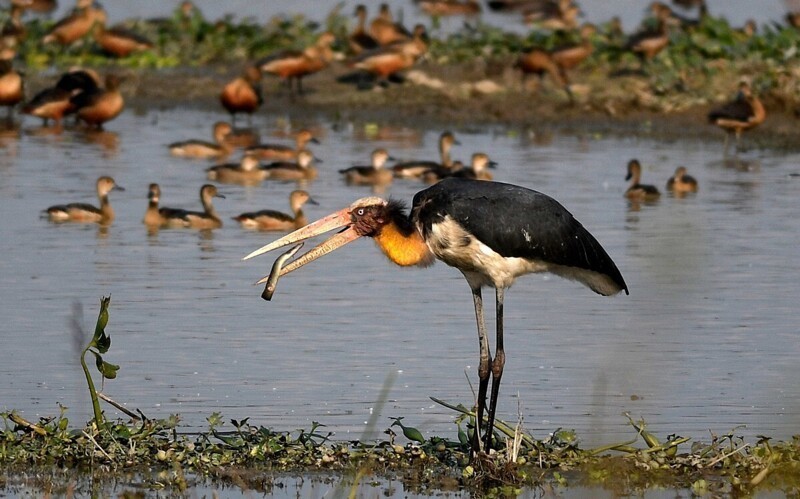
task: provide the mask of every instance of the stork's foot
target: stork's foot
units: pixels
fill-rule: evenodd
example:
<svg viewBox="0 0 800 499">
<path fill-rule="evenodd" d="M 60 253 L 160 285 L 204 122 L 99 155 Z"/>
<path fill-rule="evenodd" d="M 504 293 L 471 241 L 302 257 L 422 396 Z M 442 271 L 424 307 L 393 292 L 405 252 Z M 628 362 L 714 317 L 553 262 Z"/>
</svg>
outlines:
<svg viewBox="0 0 800 499">
<path fill-rule="evenodd" d="M 497 482 L 505 484 L 519 483 L 524 480 L 524 476 L 519 473 L 519 468 L 516 463 L 507 461 L 501 457 L 503 455 L 493 452 L 489 454 L 482 452 L 474 457 L 470 463 L 474 471 L 472 476 L 477 480 L 489 482 Z"/>
</svg>

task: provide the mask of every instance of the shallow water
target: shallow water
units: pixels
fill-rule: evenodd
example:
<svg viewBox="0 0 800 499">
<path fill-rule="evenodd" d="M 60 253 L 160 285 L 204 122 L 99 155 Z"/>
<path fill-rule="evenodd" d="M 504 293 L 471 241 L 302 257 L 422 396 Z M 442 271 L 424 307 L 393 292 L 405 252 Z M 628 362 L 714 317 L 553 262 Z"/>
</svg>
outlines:
<svg viewBox="0 0 800 499">
<path fill-rule="evenodd" d="M 242 230 L 229 217 L 261 207 L 284 210 L 294 183 L 266 183 L 251 188 L 224 184 L 215 205 L 227 222 L 218 231 L 166 230 L 150 236 L 141 223 L 150 181 L 162 186 L 162 205 L 196 208 L 207 162 L 170 158 L 165 144 L 191 137 L 206 137 L 219 113 L 199 110 L 127 111 L 109 126 L 102 145 L 78 129 L 47 136 L 29 119 L 18 136 L 4 135 L 0 160 L 0 204 L 3 342 L 0 352 L 0 410 L 17 409 L 27 418 L 57 414 L 61 403 L 78 426 L 92 414 L 69 323 L 74 300 L 84 303 L 86 330 L 93 328 L 101 296 L 112 294 L 109 361 L 122 366 L 118 379 L 106 382 L 106 394 L 155 418 L 179 412 L 188 428 L 204 429 L 212 412 L 285 431 L 320 421 L 339 438 L 378 437 L 396 415 L 425 433 L 455 437 L 454 414 L 430 401 L 429 396 L 467 404 L 473 399 L 464 372 L 475 383 L 478 344 L 469 289 L 459 272 L 440 263 L 428 269 L 401 269 L 390 265 L 369 240 L 359 241 L 283 279 L 272 302 L 263 302 L 253 281 L 269 272 L 275 254 L 243 262 L 240 257 L 278 236 Z M 483 150 L 499 163 L 495 178 L 541 190 L 561 201 L 601 242 L 620 267 L 632 295 L 604 298 L 577 284 L 541 274 L 523 278 L 506 294 L 506 364 L 498 417 L 513 421 L 520 410 L 527 429 L 541 438 L 558 427 L 575 428 L 586 446 L 625 440 L 633 434 L 622 413 L 645 417 L 653 431 L 702 438 L 745 424 L 742 434 L 788 438 L 796 432 L 800 415 L 798 320 L 797 248 L 800 231 L 796 199 L 800 155 L 755 150 L 724 161 L 720 143 L 675 142 L 480 128 L 454 130 L 461 143 L 453 152 L 458 159 Z M 313 127 L 321 134 L 319 178 L 306 187 L 319 204 L 305 210 L 312 220 L 370 194 L 369 189 L 344 186 L 336 170 L 366 160 L 374 147 L 386 147 L 397 159 L 435 157 L 438 130 L 390 129 L 359 124 L 318 122 L 293 124 Z M 106 232 L 90 225 L 55 225 L 39 218 L 41 210 L 56 202 L 94 201 L 94 180 L 105 173 L 128 190 L 110 194 L 118 218 Z M 702 185 L 698 195 L 634 207 L 623 198 L 625 162 L 635 156 L 645 165 L 643 179 L 662 186 L 678 164 L 685 164 Z M 261 115 L 254 119 L 264 141 L 278 141 L 284 118 Z M 422 184 L 397 180 L 385 194 L 408 201 Z M 373 411 L 381 410 L 374 433 L 362 434 Z M 488 320 L 493 323 L 491 292 L 486 292 Z M 381 386 L 393 380 L 387 399 L 382 401 Z"/>
</svg>

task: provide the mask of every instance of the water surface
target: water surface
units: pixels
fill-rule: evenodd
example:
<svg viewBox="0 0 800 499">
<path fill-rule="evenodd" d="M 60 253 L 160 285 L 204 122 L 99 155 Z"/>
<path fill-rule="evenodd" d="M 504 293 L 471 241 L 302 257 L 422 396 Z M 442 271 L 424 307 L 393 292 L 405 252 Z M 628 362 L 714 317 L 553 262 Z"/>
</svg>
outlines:
<svg viewBox="0 0 800 499">
<path fill-rule="evenodd" d="M 0 352 L 0 410 L 18 409 L 26 418 L 53 415 L 64 404 L 77 425 L 92 416 L 69 325 L 73 301 L 84 303 L 86 329 L 93 327 L 101 295 L 112 295 L 109 361 L 122 365 L 118 379 L 105 383 L 108 395 L 155 418 L 180 412 L 187 427 L 201 429 L 212 411 L 285 431 L 321 422 L 343 439 L 361 435 L 368 417 L 380 404 L 380 390 L 387 376 L 396 377 L 376 428 L 381 432 L 396 415 L 430 435 L 456 435 L 451 412 L 430 402 L 429 396 L 467 404 L 473 399 L 465 374 L 475 383 L 478 344 L 469 289 L 459 272 L 440 263 L 428 269 L 401 269 L 390 265 L 369 240 L 359 241 L 284 279 L 270 304 L 251 283 L 269 271 L 272 256 L 242 262 L 240 257 L 278 236 L 241 230 L 229 217 L 258 208 L 286 209 L 293 183 L 267 183 L 253 187 L 221 185 L 225 198 L 214 201 L 227 223 L 218 231 L 165 230 L 151 236 L 141 224 L 149 182 L 161 183 L 163 205 L 198 208 L 197 193 L 209 163 L 169 157 L 165 144 L 176 140 L 207 136 L 218 112 L 173 109 L 168 111 L 127 112 L 109 125 L 102 144 L 82 131 L 65 130 L 61 135 L 44 135 L 30 119 L 18 135 L 4 135 L 0 174 L 2 305 L 3 348 Z M 527 428 L 539 437 L 559 427 L 575 428 L 586 444 L 610 443 L 631 436 L 622 412 L 646 418 L 654 431 L 702 438 L 744 424 L 743 434 L 788 438 L 797 431 L 800 388 L 792 382 L 799 374 L 797 249 L 800 220 L 796 217 L 797 155 L 755 150 L 725 161 L 718 143 L 571 136 L 533 131 L 477 128 L 458 130 L 454 157 L 466 159 L 473 151 L 487 151 L 500 165 L 496 179 L 532 187 L 559 199 L 601 242 L 620 267 L 632 295 L 604 298 L 575 283 L 544 275 L 524 277 L 506 294 L 506 345 L 508 356 L 499 407 L 500 418 L 513 421 L 521 411 Z M 345 186 L 335 170 L 366 161 L 373 147 L 387 147 L 396 158 L 434 157 L 439 130 L 379 129 L 353 123 L 295 123 L 316 128 L 323 137 L 313 152 L 322 159 L 319 178 L 306 187 L 320 204 L 306 209 L 311 220 L 345 206 L 371 190 Z M 40 218 L 40 210 L 57 203 L 94 200 L 94 180 L 100 175 L 112 175 L 127 191 L 111 193 L 118 220 L 106 231 L 92 225 L 54 225 Z M 655 204 L 633 207 L 623 198 L 625 162 L 634 156 L 644 163 L 644 180 L 663 185 L 678 164 L 685 164 L 702 185 L 698 195 L 684 198 L 665 196 Z M 254 122 L 265 140 L 274 140 L 280 117 L 260 115 Z M 396 181 L 385 195 L 410 200 L 421 184 Z M 488 319 L 493 323 L 491 292 L 486 291 Z"/>
</svg>

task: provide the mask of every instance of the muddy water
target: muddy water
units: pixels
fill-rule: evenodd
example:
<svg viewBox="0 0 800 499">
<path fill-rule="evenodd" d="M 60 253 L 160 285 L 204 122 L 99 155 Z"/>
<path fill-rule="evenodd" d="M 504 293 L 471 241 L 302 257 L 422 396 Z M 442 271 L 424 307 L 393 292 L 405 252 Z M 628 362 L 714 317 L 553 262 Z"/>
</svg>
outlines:
<svg viewBox="0 0 800 499">
<path fill-rule="evenodd" d="M 149 182 L 161 184 L 163 205 L 196 208 L 207 162 L 170 158 L 165 144 L 192 137 L 206 137 L 218 113 L 198 110 L 126 112 L 99 136 L 68 130 L 59 135 L 45 134 L 29 119 L 19 134 L 3 133 L 0 163 L 2 348 L 0 352 L 0 410 L 17 409 L 27 418 L 57 414 L 60 403 L 76 425 L 90 418 L 90 407 L 69 323 L 75 300 L 85 307 L 85 330 L 93 327 L 101 295 L 112 295 L 109 361 L 122 365 L 118 379 L 106 383 L 106 394 L 154 418 L 180 412 L 187 427 L 203 429 L 211 412 L 287 431 L 321 421 L 340 438 L 362 437 L 367 419 L 380 409 L 375 437 L 398 415 L 427 434 L 456 436 L 451 413 L 429 401 L 429 396 L 469 404 L 472 397 L 465 373 L 474 384 L 478 345 L 469 290 L 459 272 L 440 263 L 426 270 L 393 268 L 368 240 L 355 243 L 283 279 L 272 302 L 263 302 L 252 282 L 269 272 L 273 256 L 242 262 L 241 257 L 277 236 L 242 230 L 229 217 L 263 207 L 284 210 L 294 183 L 267 183 L 251 187 L 220 185 L 226 199 L 214 199 L 226 225 L 217 231 L 166 230 L 150 235 L 141 224 Z M 495 178 L 535 188 L 559 199 L 598 238 L 619 265 L 632 295 L 604 298 L 577 284 L 540 274 L 522 279 L 506 294 L 506 346 L 508 354 L 498 416 L 513 421 L 521 410 L 527 429 L 540 437 L 559 427 L 575 428 L 586 445 L 616 442 L 632 435 L 621 413 L 645 417 L 654 431 L 702 438 L 744 424 L 743 434 L 788 438 L 797 431 L 800 395 L 797 297 L 800 293 L 797 257 L 800 221 L 796 215 L 800 155 L 755 150 L 725 161 L 720 143 L 674 142 L 478 128 L 454 130 L 461 143 L 452 154 L 466 160 L 473 151 L 485 151 L 500 164 Z M 321 134 L 319 178 L 305 187 L 320 204 L 306 209 L 313 220 L 372 192 L 344 185 L 336 169 L 367 161 L 371 149 L 384 146 L 398 159 L 435 157 L 437 130 L 393 129 L 349 123 L 306 122 Z M 94 180 L 110 174 L 127 190 L 110 195 L 118 218 L 107 231 L 91 225 L 55 225 L 39 218 L 41 210 L 52 204 L 73 201 L 94 202 Z M 663 185 L 678 164 L 685 164 L 702 185 L 698 195 L 633 207 L 623 198 L 625 162 L 635 156 L 644 164 L 644 181 Z M 254 122 L 264 141 L 281 141 L 282 118 L 261 115 Z M 385 194 L 409 201 L 421 184 L 396 181 Z M 393 380 L 387 398 L 380 395 L 386 378 Z"/>
</svg>

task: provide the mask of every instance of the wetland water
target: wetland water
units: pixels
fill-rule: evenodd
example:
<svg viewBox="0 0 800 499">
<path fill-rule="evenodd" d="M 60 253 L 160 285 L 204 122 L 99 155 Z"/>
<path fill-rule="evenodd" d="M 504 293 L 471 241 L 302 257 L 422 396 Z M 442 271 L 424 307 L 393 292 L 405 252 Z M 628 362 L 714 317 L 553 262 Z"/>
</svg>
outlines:
<svg viewBox="0 0 800 499">
<path fill-rule="evenodd" d="M 401 269 L 389 264 L 369 240 L 359 241 L 285 278 L 269 304 L 250 283 L 268 273 L 276 254 L 242 262 L 240 258 L 278 235 L 243 230 L 229 217 L 258 208 L 286 210 L 293 183 L 266 183 L 251 187 L 220 185 L 225 198 L 213 200 L 226 225 L 217 231 L 166 230 L 150 235 L 141 223 L 150 181 L 162 185 L 162 205 L 196 209 L 207 162 L 169 157 L 166 143 L 207 135 L 219 112 L 185 109 L 138 111 L 128 109 L 99 136 L 69 129 L 58 135 L 38 134 L 38 121 L 27 119 L 20 134 L 2 134 L 0 163 L 2 348 L 0 352 L 0 411 L 15 409 L 28 419 L 58 414 L 58 403 L 67 406 L 74 425 L 82 425 L 92 414 L 68 323 L 75 299 L 84 304 L 86 329 L 93 328 L 101 296 L 111 294 L 111 349 L 105 359 L 121 366 L 118 379 L 106 382 L 106 394 L 155 418 L 179 412 L 187 429 L 203 429 L 211 412 L 287 431 L 321 422 L 339 438 L 379 437 L 395 415 L 429 435 L 455 436 L 454 414 L 432 403 L 428 396 L 469 404 L 472 398 L 464 372 L 475 382 L 478 348 L 470 292 L 460 272 L 439 263 L 428 269 Z M 740 433 L 787 439 L 797 432 L 800 410 L 798 319 L 800 219 L 796 215 L 800 154 L 753 150 L 726 161 L 719 142 L 680 141 L 667 143 L 641 139 L 566 135 L 484 128 L 454 130 L 461 143 L 452 155 L 465 160 L 475 151 L 485 151 L 499 164 L 495 179 L 535 188 L 558 199 L 598 238 L 621 269 L 632 295 L 604 298 L 575 283 L 540 274 L 523 278 L 506 294 L 506 368 L 497 416 L 513 421 L 520 409 L 527 429 L 540 438 L 560 427 L 576 429 L 584 446 L 613 443 L 633 436 L 622 412 L 647 419 L 650 431 L 702 438 L 746 424 Z M 435 157 L 439 130 L 395 129 L 319 121 L 293 124 L 317 129 L 322 143 L 312 149 L 321 160 L 318 179 L 305 186 L 320 206 L 307 206 L 308 219 L 316 219 L 370 193 L 369 188 L 346 187 L 336 170 L 368 160 L 371 149 L 384 146 L 398 159 Z M 100 175 L 112 175 L 127 191 L 110 193 L 118 218 L 106 232 L 92 225 L 54 225 L 39 217 L 48 205 L 74 201 L 95 202 L 94 181 Z M 684 163 L 701 184 L 699 194 L 678 199 L 665 194 L 658 203 L 632 207 L 623 197 L 626 161 L 635 156 L 644 164 L 643 181 L 662 187 L 677 165 Z M 395 378 L 373 435 L 362 435 L 387 375 Z M 265 141 L 275 141 L 281 118 L 262 114 L 253 121 Z M 422 184 L 397 180 L 385 194 L 409 201 Z"/>
</svg>

